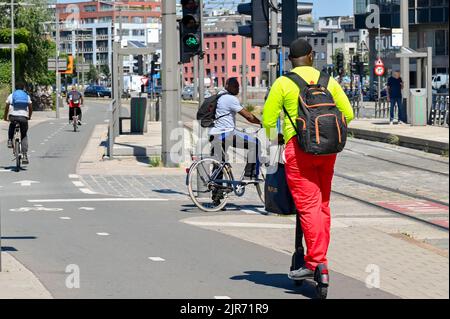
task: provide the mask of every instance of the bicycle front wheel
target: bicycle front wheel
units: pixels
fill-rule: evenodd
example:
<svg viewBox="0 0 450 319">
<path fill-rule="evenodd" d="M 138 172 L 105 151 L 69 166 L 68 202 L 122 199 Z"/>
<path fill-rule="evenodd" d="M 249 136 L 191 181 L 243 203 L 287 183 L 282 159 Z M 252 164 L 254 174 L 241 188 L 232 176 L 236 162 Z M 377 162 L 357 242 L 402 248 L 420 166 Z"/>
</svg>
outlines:
<svg viewBox="0 0 450 319">
<path fill-rule="evenodd" d="M 256 186 L 256 190 L 258 194 L 259 199 L 261 200 L 262 204 L 265 204 L 265 183 L 267 171 L 267 166 L 264 164 L 262 164 L 260 168 L 260 170 L 259 179 L 261 180 L 258 184 L 254 185 Z"/>
<path fill-rule="evenodd" d="M 195 205 L 204 212 L 217 212 L 221 210 L 226 206 L 228 199 L 228 194 L 232 192 L 231 174 L 229 172 L 227 168 L 220 168 L 221 164 L 219 161 L 212 159 L 203 159 L 192 166 L 189 172 L 188 179 L 188 189 L 190 197 Z M 219 178 L 223 183 L 219 184 L 212 179 L 213 175 L 215 175 L 219 169 L 223 176 Z"/>
</svg>

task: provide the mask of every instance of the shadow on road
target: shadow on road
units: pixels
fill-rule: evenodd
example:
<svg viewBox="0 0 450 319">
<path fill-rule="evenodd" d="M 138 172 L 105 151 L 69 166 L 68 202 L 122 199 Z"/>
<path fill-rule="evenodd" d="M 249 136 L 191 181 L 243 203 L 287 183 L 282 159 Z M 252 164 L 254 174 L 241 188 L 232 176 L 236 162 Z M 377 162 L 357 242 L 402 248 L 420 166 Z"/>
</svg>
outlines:
<svg viewBox="0 0 450 319">
<path fill-rule="evenodd" d="M 290 280 L 286 274 L 269 274 L 264 271 L 248 271 L 244 272 L 245 275 L 236 276 L 229 278 L 232 280 L 246 280 L 254 283 L 260 285 L 283 289 L 286 289 L 285 293 L 290 294 L 298 294 L 303 296 L 307 298 L 313 299 L 317 298 L 316 292 L 315 288 L 314 283 L 307 281 L 301 286 L 295 286 L 294 282 Z"/>
</svg>

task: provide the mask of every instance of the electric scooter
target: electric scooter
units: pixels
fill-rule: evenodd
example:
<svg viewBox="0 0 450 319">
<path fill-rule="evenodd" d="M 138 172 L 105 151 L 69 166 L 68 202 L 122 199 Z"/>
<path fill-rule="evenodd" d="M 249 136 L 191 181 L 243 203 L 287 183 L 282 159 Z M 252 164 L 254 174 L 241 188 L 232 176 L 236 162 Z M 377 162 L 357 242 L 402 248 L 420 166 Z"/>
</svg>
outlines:
<svg viewBox="0 0 450 319">
<path fill-rule="evenodd" d="M 301 268 L 305 265 L 304 257 L 303 234 L 299 214 L 296 214 L 296 223 L 295 246 L 295 251 L 292 257 L 291 271 L 297 270 Z M 326 265 L 321 264 L 315 269 L 314 277 L 310 280 L 314 280 L 316 284 L 316 292 L 319 299 L 326 299 L 328 294 L 329 280 L 329 274 L 328 269 Z M 305 280 L 298 280 L 294 282 L 296 286 L 302 286 Z"/>
</svg>

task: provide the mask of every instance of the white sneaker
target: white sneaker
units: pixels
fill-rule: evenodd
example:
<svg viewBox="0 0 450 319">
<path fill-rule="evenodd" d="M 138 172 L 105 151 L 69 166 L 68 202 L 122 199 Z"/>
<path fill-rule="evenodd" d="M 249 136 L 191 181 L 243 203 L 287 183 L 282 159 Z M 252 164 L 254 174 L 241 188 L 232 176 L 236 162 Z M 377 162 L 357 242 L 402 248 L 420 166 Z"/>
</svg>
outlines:
<svg viewBox="0 0 450 319">
<path fill-rule="evenodd" d="M 392 126 L 394 125 L 394 122 L 392 121 L 390 121 L 389 125 Z"/>
</svg>

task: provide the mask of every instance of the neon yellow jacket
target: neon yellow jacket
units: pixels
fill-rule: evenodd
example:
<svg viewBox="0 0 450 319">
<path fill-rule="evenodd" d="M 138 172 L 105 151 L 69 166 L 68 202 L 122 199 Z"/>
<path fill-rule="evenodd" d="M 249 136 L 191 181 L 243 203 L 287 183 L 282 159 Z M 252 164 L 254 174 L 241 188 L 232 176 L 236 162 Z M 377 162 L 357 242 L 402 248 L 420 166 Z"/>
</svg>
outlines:
<svg viewBox="0 0 450 319">
<path fill-rule="evenodd" d="M 291 80 L 286 77 L 280 77 L 275 82 L 271 89 L 263 111 L 263 125 L 266 130 L 267 136 L 271 139 L 277 138 L 277 122 L 284 105 L 287 111 L 294 122 L 298 115 L 298 99 L 300 91 L 297 85 Z M 330 78 L 328 89 L 332 95 L 338 108 L 344 115 L 349 124 L 354 118 L 354 113 L 350 101 L 336 79 Z M 302 66 L 291 70 L 299 75 L 308 83 L 314 84 L 318 82 L 320 75 L 319 71 L 312 67 Z M 295 129 L 292 125 L 287 116 L 285 114 L 283 134 L 286 144 L 296 133 Z"/>
</svg>

